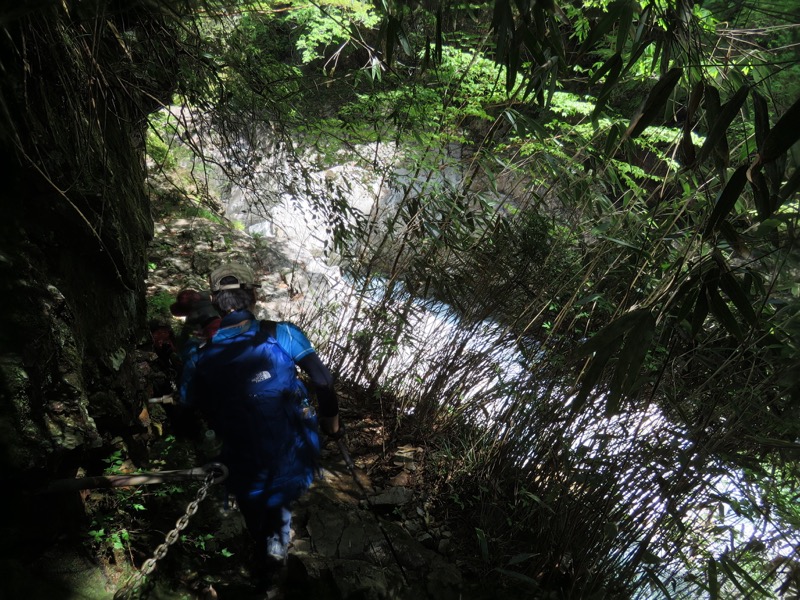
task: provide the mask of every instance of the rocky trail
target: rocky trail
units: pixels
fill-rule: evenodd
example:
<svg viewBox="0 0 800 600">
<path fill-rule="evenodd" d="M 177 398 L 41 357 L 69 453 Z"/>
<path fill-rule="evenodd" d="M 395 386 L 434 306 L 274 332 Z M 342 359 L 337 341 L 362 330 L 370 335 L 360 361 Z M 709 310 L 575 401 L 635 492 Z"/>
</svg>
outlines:
<svg viewBox="0 0 800 600">
<path fill-rule="evenodd" d="M 195 498 L 201 483 L 165 484 L 108 490 L 85 490 L 78 494 L 35 495 L 30 498 L 48 519 L 73 518 L 78 510 L 88 515 L 82 526 L 79 520 L 72 535 L 65 535 L 33 562 L 28 573 L 16 575 L 3 566 L 7 598 L 98 600 L 114 598 L 150 598 L 154 600 L 209 600 L 326 599 L 405 600 L 475 598 L 465 594 L 466 584 L 455 558 L 456 535 L 431 514 L 420 476 L 424 466 L 424 449 L 407 443 L 389 447 L 381 445 L 382 425 L 345 407 L 343 415 L 348 425 L 347 442 L 355 469 L 351 467 L 335 441 L 325 443 L 319 481 L 296 503 L 288 562 L 267 590 L 259 589 L 252 546 L 234 501 L 226 498 L 224 485 L 213 485 L 192 516 L 144 586 L 128 585 L 136 579 L 131 564 L 142 567 Z M 201 444 L 167 435 L 152 441 L 155 453 L 166 443 L 164 470 L 207 464 Z M 102 515 L 106 536 L 136 503 L 147 506 L 116 550 L 107 545 L 90 545 L 81 532 Z M 158 409 L 150 424 L 159 423 Z"/>
<path fill-rule="evenodd" d="M 424 490 L 425 450 L 402 436 L 358 390 L 340 390 L 341 415 L 349 433 L 341 446 L 329 440 L 323 451 L 322 477 L 296 505 L 288 564 L 268 595 L 254 590 L 249 545 L 239 512 L 224 503 L 222 486 L 216 486 L 187 529 L 186 539 L 196 552 L 173 549 L 162 571 L 172 570 L 153 590 L 152 596 L 174 597 L 176 588 L 199 598 L 259 598 L 264 597 L 338 599 L 446 599 L 462 597 L 464 586 L 460 569 L 453 561 L 456 545 L 453 532 L 434 518 Z M 223 221 L 165 214 L 156 222 L 156 235 L 150 246 L 148 292 L 153 305 L 163 307 L 183 287 L 205 289 L 207 272 L 224 260 L 247 260 L 263 277 L 258 306 L 260 318 L 287 319 L 300 312 L 297 307 L 309 292 L 315 276 L 312 256 L 302 255 L 289 239 L 252 237 Z M 154 396 L 168 390 L 171 374 L 151 353 L 142 364 Z M 168 407 L 155 406 L 145 415 L 151 436 L 158 438 L 169 430 Z M 155 329 L 166 324 L 157 320 L 150 325 Z M 184 452 L 192 456 L 191 444 Z"/>
<path fill-rule="evenodd" d="M 29 490 L 12 498 L 21 523 L 37 523 L 15 559 L 2 561 L 2 598 L 101 600 L 124 597 L 182 600 L 293 598 L 328 600 L 434 600 L 495 598 L 500 593 L 483 582 L 489 571 L 478 555 L 474 525 L 453 507 L 443 506 L 429 486 L 441 478 L 434 451 L 401 427 L 380 401 L 360 390 L 337 385 L 347 435 L 342 446 L 329 439 L 324 445 L 321 477 L 295 507 L 288 563 L 266 592 L 257 588 L 252 548 L 239 512 L 225 497 L 224 486 L 215 484 L 162 556 L 145 587 L 127 586 L 196 499 L 199 481 L 43 495 Z M 243 260 L 252 265 L 261 277 L 258 318 L 295 319 L 318 278 L 330 275 L 320 263 L 285 237 L 254 237 L 208 211 L 180 209 L 155 204 L 156 233 L 148 248 L 148 299 L 151 339 L 143 340 L 137 352 L 138 390 L 143 408 L 127 429 L 112 432 L 95 454 L 68 457 L 61 471 L 79 477 L 196 468 L 212 460 L 202 444 L 202 432 L 179 432 L 170 418 L 171 405 L 146 401 L 172 394 L 177 367 L 164 347 L 182 326 L 167 310 L 181 288 L 205 289 L 207 273 L 222 261 Z"/>
<path fill-rule="evenodd" d="M 322 477 L 297 504 L 294 511 L 293 534 L 288 563 L 266 592 L 257 589 L 253 572 L 256 566 L 250 557 L 251 550 L 240 514 L 230 505 L 225 509 L 221 486 L 194 519 L 187 531 L 206 540 L 201 551 L 196 547 L 176 548 L 158 577 L 151 597 L 244 598 L 395 599 L 455 599 L 461 597 L 463 584 L 460 570 L 449 560 L 452 532 L 435 525 L 413 487 L 395 485 L 415 464 L 411 457 L 419 450 L 411 447 L 400 448 L 395 455 L 405 465 L 398 468 L 398 476 L 382 485 L 372 485 L 366 469 L 357 470 L 359 484 L 333 443 L 329 442 L 323 462 Z"/>
</svg>

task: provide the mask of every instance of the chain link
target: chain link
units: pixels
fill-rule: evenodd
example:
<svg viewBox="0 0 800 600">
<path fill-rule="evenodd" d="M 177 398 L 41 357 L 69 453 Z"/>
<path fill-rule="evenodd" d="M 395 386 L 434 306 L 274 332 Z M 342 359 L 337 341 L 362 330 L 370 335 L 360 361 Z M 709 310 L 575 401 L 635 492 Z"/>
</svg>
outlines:
<svg viewBox="0 0 800 600">
<path fill-rule="evenodd" d="M 188 526 L 190 518 L 196 514 L 200 504 L 207 496 L 209 489 L 213 484 L 217 475 L 212 467 L 209 469 L 203 484 L 198 491 L 195 499 L 189 503 L 184 514 L 178 519 L 174 528 L 165 537 L 165 541 L 157 547 L 152 556 L 143 563 L 139 571 L 132 576 L 128 583 L 117 591 L 114 596 L 114 600 L 130 600 L 146 598 L 149 594 L 152 584 L 152 580 L 142 583 L 143 578 L 150 576 L 156 568 L 157 562 L 165 557 L 171 545 L 175 544 L 178 540 L 181 532 Z"/>
</svg>

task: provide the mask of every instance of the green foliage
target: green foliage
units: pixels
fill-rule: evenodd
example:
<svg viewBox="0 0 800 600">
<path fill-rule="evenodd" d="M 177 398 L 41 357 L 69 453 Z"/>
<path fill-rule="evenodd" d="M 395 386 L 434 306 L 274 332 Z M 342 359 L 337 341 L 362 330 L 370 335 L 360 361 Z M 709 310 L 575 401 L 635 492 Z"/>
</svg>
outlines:
<svg viewBox="0 0 800 600">
<path fill-rule="evenodd" d="M 91 528 L 87 531 L 88 543 L 98 556 L 112 555 L 115 562 L 122 562 L 124 556 L 131 552 L 131 533 L 138 532 L 143 512 L 147 511 L 142 490 L 118 488 L 105 492 L 91 491 L 85 501 L 87 513 L 91 520 Z M 102 460 L 105 465 L 103 475 L 112 476 L 129 473 L 130 469 L 124 449 L 117 448 Z"/>
<path fill-rule="evenodd" d="M 106 465 L 104 472 L 105 475 L 114 475 L 122 473 L 122 467 L 124 461 L 121 450 L 115 450 L 112 454 L 102 460 Z"/>
<path fill-rule="evenodd" d="M 297 36 L 296 47 L 301 54 L 301 61 L 306 64 L 316 60 L 331 58 L 325 62 L 325 69 L 328 74 L 333 74 L 342 48 L 348 44 L 354 30 L 361 28 L 370 29 L 378 25 L 380 18 L 372 4 L 355 1 L 346 1 L 330 0 L 320 4 L 297 3 L 287 11 L 287 20 L 299 26 L 300 32 Z"/>
<path fill-rule="evenodd" d="M 765 528 L 780 527 L 796 538 L 795 490 L 798 389 L 797 209 L 797 106 L 789 83 L 797 67 L 790 47 L 797 30 L 780 24 L 757 31 L 740 6 L 619 0 L 566 5 L 498 0 L 491 6 L 454 7 L 446 16 L 423 5 L 387 4 L 377 10 L 361 5 L 288 6 L 285 14 L 253 10 L 224 30 L 206 23 L 203 41 L 210 54 L 206 79 L 186 72 L 187 99 L 209 109 L 223 134 L 257 147 L 253 124 L 270 120 L 301 132 L 290 140 L 325 166 L 349 164 L 364 168 L 366 188 L 383 176 L 379 204 L 369 218 L 339 229 L 341 253 L 360 292 L 352 325 L 321 309 L 320 321 L 341 328 L 328 331 L 340 374 L 360 383 L 423 431 L 450 432 L 467 439 L 436 468 L 444 499 L 472 515 L 491 505 L 513 508 L 513 519 L 476 523 L 476 553 L 484 563 L 539 589 L 568 576 L 574 596 L 647 593 L 757 596 L 777 582 Z M 426 356 L 428 333 L 414 326 L 430 313 L 454 328 L 435 357 Z M 421 369 L 392 369 L 410 341 Z M 333 214 L 347 224 L 343 189 L 330 193 Z M 736 533 L 727 520 L 733 512 L 749 533 Z M 762 512 L 756 498 L 781 507 Z M 484 46 L 490 20 L 493 50 Z M 491 487 L 475 490 L 475 480 L 491 481 Z M 764 466 L 786 471 L 783 479 Z"/>
<path fill-rule="evenodd" d="M 362 141 L 386 138 L 407 139 L 421 149 L 463 139 L 463 133 L 460 129 L 466 121 L 474 119 L 491 122 L 495 118 L 490 107 L 502 106 L 510 101 L 503 84 L 504 70 L 488 59 L 444 45 L 439 68 L 417 83 L 384 85 L 377 88 L 371 85 L 368 92 L 358 93 L 353 100 L 338 107 L 337 120 L 320 121 L 315 125 L 320 129 L 330 129 L 337 132 L 331 139 L 338 139 L 343 135 Z"/>
<path fill-rule="evenodd" d="M 177 165 L 177 161 L 170 151 L 169 147 L 163 139 L 152 129 L 147 129 L 146 150 L 149 157 L 161 168 L 173 169 Z"/>
<path fill-rule="evenodd" d="M 179 483 L 166 483 L 157 485 L 88 490 L 83 499 L 90 525 L 86 533 L 86 545 L 102 564 L 111 563 L 120 566 L 126 564 L 132 555 L 150 555 L 155 547 L 164 541 L 163 532 L 170 529 L 196 493 L 196 486 Z M 181 463 L 194 458 L 185 456 L 188 447 L 180 443 L 171 435 L 151 438 L 149 448 L 152 457 L 145 471 L 174 470 L 176 462 Z M 120 444 L 114 447 L 102 461 L 104 465 L 103 475 L 111 476 L 135 472 L 125 446 Z M 212 539 L 213 535 L 192 532 L 185 535 L 187 544 L 201 552 Z M 227 556 L 225 549 L 215 551 L 221 556 Z"/>
<path fill-rule="evenodd" d="M 175 301 L 174 295 L 168 292 L 161 291 L 147 297 L 147 309 L 148 319 L 168 318 L 170 315 L 169 308 Z"/>
<path fill-rule="evenodd" d="M 298 91 L 297 82 L 298 70 L 282 60 L 286 55 L 283 46 L 285 36 L 281 23 L 267 13 L 249 13 L 240 20 L 233 36 L 225 40 L 225 60 L 228 66 L 225 72 L 226 78 L 226 90 L 234 103 L 232 110 L 258 110 L 258 103 L 276 108 L 281 106 L 274 102 L 273 98 L 289 97 Z"/>
<path fill-rule="evenodd" d="M 204 561 L 215 555 L 217 555 L 225 559 L 233 557 L 235 553 L 224 547 L 220 548 L 215 535 L 211 533 L 190 533 L 186 534 L 181 534 L 179 539 L 184 546 L 191 552 L 197 555 Z"/>
<path fill-rule="evenodd" d="M 106 534 L 105 528 L 94 530 L 90 530 L 88 533 L 94 545 L 101 546 L 105 545 L 113 551 L 118 552 L 125 550 L 128 546 L 130 539 L 130 533 L 125 529 L 119 529 Z"/>
<path fill-rule="evenodd" d="M 463 110 L 465 115 L 487 118 L 486 106 L 506 103 L 515 90 L 507 92 L 505 87 L 506 69 L 498 66 L 495 62 L 472 51 L 466 51 L 448 46 L 443 46 L 441 60 L 436 73 L 436 82 L 449 90 L 448 102 Z M 515 88 L 521 83 L 517 82 Z"/>
<path fill-rule="evenodd" d="M 180 165 L 192 159 L 192 154 L 189 148 L 179 143 L 177 138 L 179 134 L 183 133 L 183 125 L 179 117 L 173 114 L 169 109 L 165 108 L 152 113 L 148 117 L 148 127 L 146 133 L 146 153 L 154 163 L 157 171 L 164 171 L 173 172 L 179 169 Z"/>
</svg>

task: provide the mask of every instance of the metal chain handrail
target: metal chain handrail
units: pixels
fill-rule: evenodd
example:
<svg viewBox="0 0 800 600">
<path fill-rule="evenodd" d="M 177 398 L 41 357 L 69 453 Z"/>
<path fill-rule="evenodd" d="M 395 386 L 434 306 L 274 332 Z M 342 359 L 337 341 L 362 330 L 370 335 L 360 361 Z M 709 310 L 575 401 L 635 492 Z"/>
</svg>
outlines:
<svg viewBox="0 0 800 600">
<path fill-rule="evenodd" d="M 165 536 L 165 541 L 156 548 L 152 557 L 146 560 L 138 572 L 134 574 L 128 582 L 114 594 L 114 600 L 133 600 L 138 592 L 143 591 L 144 595 L 137 597 L 144 598 L 149 591 L 149 586 L 142 584 L 142 580 L 152 574 L 156 567 L 158 561 L 165 557 L 171 545 L 178 541 L 180 534 L 188 525 L 190 518 L 196 514 L 200 504 L 207 496 L 209 488 L 216 482 L 220 481 L 218 469 L 223 472 L 222 480 L 227 474 L 227 468 L 223 465 L 216 463 L 207 466 L 207 474 L 194 500 L 189 503 L 184 513 L 177 521 L 174 528 Z"/>
</svg>

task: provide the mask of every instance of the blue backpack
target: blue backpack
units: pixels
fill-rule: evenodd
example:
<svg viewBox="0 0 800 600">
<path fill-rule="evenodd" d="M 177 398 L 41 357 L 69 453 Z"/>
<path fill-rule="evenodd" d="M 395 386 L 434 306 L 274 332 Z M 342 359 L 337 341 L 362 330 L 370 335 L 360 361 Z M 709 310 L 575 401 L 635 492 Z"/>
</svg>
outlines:
<svg viewBox="0 0 800 600">
<path fill-rule="evenodd" d="M 276 323 L 269 321 L 253 321 L 248 329 L 233 337 L 213 341 L 200 349 L 194 383 L 199 407 L 211 426 L 224 441 L 220 458 L 230 469 L 229 487 L 235 492 L 257 493 L 266 492 L 266 498 L 295 499 L 306 489 L 315 475 L 320 443 L 316 416 L 310 408 L 305 387 L 298 377 L 294 360 L 278 343 L 276 336 Z"/>
</svg>

